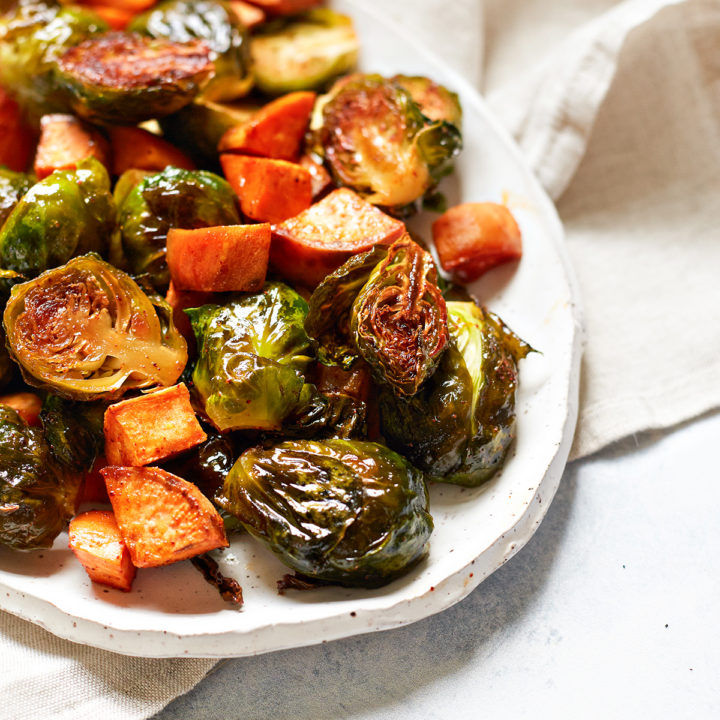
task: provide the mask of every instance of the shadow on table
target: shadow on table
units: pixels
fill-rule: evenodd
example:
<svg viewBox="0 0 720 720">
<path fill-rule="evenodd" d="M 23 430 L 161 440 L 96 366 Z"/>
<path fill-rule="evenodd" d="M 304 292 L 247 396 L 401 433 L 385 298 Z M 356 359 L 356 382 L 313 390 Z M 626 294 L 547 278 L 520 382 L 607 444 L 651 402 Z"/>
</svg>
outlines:
<svg viewBox="0 0 720 720">
<path fill-rule="evenodd" d="M 456 672 L 468 663 L 490 657 L 514 624 L 522 619 L 534 604 L 542 601 L 543 590 L 558 551 L 562 546 L 575 495 L 576 471 L 572 463 L 567 469 L 560 487 L 545 520 L 524 549 L 483 583 L 463 601 L 444 612 L 404 628 L 370 634 L 310 647 L 223 662 L 196 690 L 172 702 L 154 720 L 172 720 L 191 717 L 195 720 L 239 720 L 246 717 L 261 720 L 291 717 L 295 720 L 335 720 L 360 714 L 370 715 L 388 705 L 393 705 Z"/>
</svg>

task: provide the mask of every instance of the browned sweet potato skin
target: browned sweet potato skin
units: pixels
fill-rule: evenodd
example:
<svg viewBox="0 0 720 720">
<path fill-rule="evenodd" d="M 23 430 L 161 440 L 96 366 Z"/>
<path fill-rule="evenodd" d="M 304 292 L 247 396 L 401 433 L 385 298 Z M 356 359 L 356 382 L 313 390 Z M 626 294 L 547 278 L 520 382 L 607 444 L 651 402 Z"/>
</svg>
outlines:
<svg viewBox="0 0 720 720">
<path fill-rule="evenodd" d="M 191 405 L 188 391 L 184 383 L 111 405 L 106 410 L 104 420 L 105 450 L 108 463 L 114 465 L 141 466 L 175 455 L 204 441 L 206 436 L 197 419 Z"/>
<path fill-rule="evenodd" d="M 271 237 L 270 224 L 257 224 L 203 228 L 193 230 L 171 229 L 167 237 L 167 261 L 174 286 L 178 289 L 206 292 L 229 292 L 233 291 L 256 292 L 263 287 L 267 270 Z"/>
<path fill-rule="evenodd" d="M 289 280 L 313 288 L 355 253 L 367 251 L 377 244 L 390 244 L 405 232 L 404 223 L 383 213 L 350 189 L 342 188 L 334 191 L 302 213 L 283 222 L 273 226 L 270 260 L 271 267 Z"/>
<path fill-rule="evenodd" d="M 153 467 L 111 467 L 102 470 L 120 532 L 129 550 L 133 564 L 137 567 L 155 567 L 183 560 L 228 545 L 222 519 L 210 502 L 195 485 L 161 469 Z"/>
<path fill-rule="evenodd" d="M 71 521 L 69 528 L 69 546 L 83 566 L 91 580 L 126 592 L 130 591 L 137 570 L 132 563 L 129 551 L 120 533 L 115 517 L 112 512 L 95 510 L 80 514 Z"/>
</svg>

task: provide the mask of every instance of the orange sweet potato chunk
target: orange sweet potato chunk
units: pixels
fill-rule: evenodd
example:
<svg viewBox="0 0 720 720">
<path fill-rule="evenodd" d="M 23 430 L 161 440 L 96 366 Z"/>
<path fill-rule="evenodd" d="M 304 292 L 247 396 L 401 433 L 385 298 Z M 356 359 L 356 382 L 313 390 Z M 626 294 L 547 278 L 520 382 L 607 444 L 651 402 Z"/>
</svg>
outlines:
<svg viewBox="0 0 720 720">
<path fill-rule="evenodd" d="M 223 171 L 229 183 L 239 198 L 241 210 L 246 217 L 258 222 L 278 223 L 296 215 L 309 207 L 312 201 L 312 181 L 309 171 L 297 164 L 281 160 L 226 154 L 222 154 L 221 161 Z"/>
<path fill-rule="evenodd" d="M 221 226 L 189 230 L 170 229 L 167 236 L 167 261 L 173 283 L 178 290 L 191 290 L 205 292 L 229 292 L 233 291 L 256 292 L 263 287 L 267 270 L 271 238 L 270 225 L 265 223 L 253 225 Z"/>
<path fill-rule="evenodd" d="M 299 159 L 299 164 L 310 172 L 312 183 L 312 194 L 313 200 L 318 199 L 332 188 L 333 182 L 329 173 L 323 165 L 316 161 L 309 155 L 304 155 Z"/>
<path fill-rule="evenodd" d="M 151 467 L 107 467 L 102 471 L 121 534 L 129 550 L 133 564 L 138 567 L 155 567 L 186 559 L 228 545 L 222 519 L 211 503 L 195 485 L 159 468 Z"/>
<path fill-rule="evenodd" d="M 107 460 L 104 455 L 97 457 L 91 469 L 85 473 L 81 489 L 78 500 L 78 504 L 89 503 L 109 503 L 109 499 L 107 493 L 105 483 L 100 471 L 108 465 Z"/>
<path fill-rule="evenodd" d="M 42 407 L 42 399 L 34 393 L 28 392 L 19 392 L 16 393 L 0 396 L 0 404 L 8 406 L 14 409 L 27 425 L 34 426 L 41 426 L 40 415 Z"/>
<path fill-rule="evenodd" d="M 404 223 L 387 215 L 349 189 L 342 188 L 334 191 L 299 215 L 273 226 L 270 259 L 271 266 L 289 280 L 313 288 L 355 253 L 367 251 L 377 244 L 390 244 L 406 232 Z"/>
<path fill-rule="evenodd" d="M 5 166 L 14 171 L 21 172 L 26 170 L 32 153 L 35 137 L 29 126 L 24 122 L 19 105 L 0 87 L 0 166 Z"/>
<path fill-rule="evenodd" d="M 176 327 L 184 336 L 188 345 L 188 352 L 193 356 L 196 349 L 196 342 L 195 335 L 188 316 L 184 311 L 185 309 L 198 307 L 213 302 L 213 297 L 211 293 L 185 290 L 179 290 L 171 280 L 168 289 L 165 300 L 171 307 L 173 311 L 173 321 Z"/>
<path fill-rule="evenodd" d="M 42 117 L 40 135 L 33 168 L 39 180 L 58 170 L 74 169 L 80 161 L 92 155 L 107 167 L 109 160 L 109 145 L 101 133 L 73 115 L 63 114 L 51 114 Z"/>
<path fill-rule="evenodd" d="M 104 420 L 105 452 L 108 463 L 112 465 L 141 466 L 175 455 L 204 441 L 206 436 L 199 423 L 190 402 L 189 393 L 185 385 L 181 383 L 172 387 L 110 405 L 105 412 Z"/>
<path fill-rule="evenodd" d="M 123 540 L 113 512 L 95 510 L 80 514 L 71 521 L 69 527 L 69 546 L 83 566 L 91 580 L 126 592 L 130 590 L 137 570 L 132 562 L 128 548 Z"/>
<path fill-rule="evenodd" d="M 444 270 L 450 273 L 454 279 L 462 283 L 472 282 L 484 273 L 497 265 L 513 260 L 519 260 L 522 255 L 522 241 L 521 232 L 511 212 L 503 204 L 487 203 L 466 203 L 451 208 L 433 223 L 432 232 L 440 263 Z"/>
<path fill-rule="evenodd" d="M 295 162 L 299 159 L 301 146 L 309 123 L 316 96 L 314 92 L 302 91 L 290 93 L 275 100 L 262 107 L 250 120 L 230 128 L 221 138 L 218 148 L 219 152 L 232 152 Z"/>
<path fill-rule="evenodd" d="M 195 165 L 190 158 L 177 148 L 162 138 L 142 128 L 136 127 L 116 126 L 108 129 L 113 151 L 113 174 L 119 176 L 127 170 L 135 168 L 150 171 L 161 171 L 170 166 L 191 170 L 195 169 Z"/>
<path fill-rule="evenodd" d="M 113 30 L 125 30 L 127 26 L 135 16 L 135 12 L 121 7 L 117 7 L 110 4 L 113 0 L 106 0 L 107 4 L 93 4 L 92 10 L 103 19 L 104 19 Z"/>
<path fill-rule="evenodd" d="M 252 4 L 261 8 L 271 15 L 281 15 L 292 14 L 316 7 L 320 4 L 321 0 L 249 0 Z"/>
<path fill-rule="evenodd" d="M 230 0 L 229 5 L 240 21 L 246 28 L 251 29 L 263 23 L 266 19 L 266 14 L 261 8 L 243 0 Z"/>
</svg>

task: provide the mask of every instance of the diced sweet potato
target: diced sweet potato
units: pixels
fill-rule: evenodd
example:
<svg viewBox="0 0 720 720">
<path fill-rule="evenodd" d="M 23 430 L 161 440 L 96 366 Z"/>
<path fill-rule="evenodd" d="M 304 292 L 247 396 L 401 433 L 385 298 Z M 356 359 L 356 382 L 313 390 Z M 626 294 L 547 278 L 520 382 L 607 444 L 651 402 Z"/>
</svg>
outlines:
<svg viewBox="0 0 720 720">
<path fill-rule="evenodd" d="M 104 5 L 100 4 L 93 4 L 92 10 L 104 20 L 106 21 L 113 30 L 123 31 L 135 16 L 135 12 L 123 8 L 110 5 L 113 0 L 105 0 L 109 4 Z"/>
<path fill-rule="evenodd" d="M 317 200 L 332 188 L 333 182 L 329 173 L 323 165 L 317 162 L 310 155 L 304 155 L 299 159 L 299 164 L 307 169 L 310 173 L 312 181 L 312 194 L 313 200 Z"/>
<path fill-rule="evenodd" d="M 144 129 L 137 127 L 114 126 L 109 129 L 113 152 L 113 174 L 118 176 L 130 169 L 139 169 L 151 171 L 161 171 L 170 166 L 191 170 L 196 167 L 190 158 L 177 148 L 162 138 Z"/>
<path fill-rule="evenodd" d="M 195 485 L 159 468 L 106 467 L 102 472 L 121 534 L 130 552 L 133 564 L 138 567 L 154 567 L 186 559 L 228 545 L 222 519 L 211 503 Z"/>
<path fill-rule="evenodd" d="M 263 23 L 266 19 L 266 14 L 261 8 L 243 0 L 230 0 L 229 5 L 240 21 L 246 28 L 251 29 Z"/>
<path fill-rule="evenodd" d="M 5 166 L 16 172 L 22 172 L 27 169 L 35 141 L 35 137 L 30 127 L 24 121 L 20 106 L 0 87 L 0 166 Z"/>
<path fill-rule="evenodd" d="M 150 8 L 158 2 L 158 0 L 82 0 L 81 4 L 93 7 L 107 5 L 128 11 L 134 15 Z"/>
<path fill-rule="evenodd" d="M 313 92 L 293 92 L 274 100 L 263 107 L 248 121 L 231 128 L 223 135 L 218 146 L 219 152 L 232 152 L 295 162 L 299 159 L 300 151 L 317 95 Z"/>
<path fill-rule="evenodd" d="M 459 282 L 464 283 L 472 282 L 493 267 L 506 262 L 519 259 L 522 255 L 522 243 L 521 232 L 512 214 L 504 205 L 493 203 L 466 203 L 451 208 L 432 224 L 433 237 L 441 266 Z"/>
<path fill-rule="evenodd" d="M 189 230 L 179 229 L 170 229 L 167 236 L 167 261 L 174 286 L 180 290 L 192 290 L 206 292 L 229 292 L 234 291 L 255 292 L 261 289 L 264 283 L 267 270 L 271 238 L 270 225 L 265 223 L 253 225 L 221 226 Z"/>
<path fill-rule="evenodd" d="M 16 393 L 0 396 L 0 404 L 8 406 L 14 409 L 26 423 L 31 426 L 41 426 L 40 415 L 42 407 L 42 399 L 37 395 L 30 392 L 19 392 Z"/>
<path fill-rule="evenodd" d="M 129 592 L 137 570 L 131 560 L 130 553 L 122 537 L 113 512 L 95 510 L 80 514 L 71 521 L 69 527 L 69 547 L 83 565 L 91 581 Z"/>
<path fill-rule="evenodd" d="M 355 253 L 367 251 L 377 244 L 390 244 L 401 236 L 405 230 L 404 223 L 385 214 L 351 190 L 343 188 L 334 191 L 299 215 L 273 226 L 270 259 L 271 266 L 287 279 L 310 287 L 314 287 Z"/>
<path fill-rule="evenodd" d="M 284 15 L 297 13 L 318 6 L 322 0 L 248 0 L 253 4 L 265 10 L 268 14 L 277 15 Z"/>
<path fill-rule="evenodd" d="M 297 164 L 279 160 L 224 154 L 220 158 L 226 178 L 238 196 L 242 212 L 250 219 L 260 222 L 279 223 L 298 214 L 310 206 L 312 199 L 312 183 L 309 171 Z"/>
<path fill-rule="evenodd" d="M 97 457 L 91 469 L 85 475 L 77 504 L 88 503 L 109 503 L 109 499 L 107 493 L 104 479 L 100 471 L 109 464 L 104 455 Z"/>
<path fill-rule="evenodd" d="M 105 412 L 104 420 L 105 452 L 108 463 L 114 465 L 141 466 L 175 455 L 204 441 L 206 436 L 199 423 L 190 402 L 189 393 L 185 385 L 181 383 L 172 387 L 110 405 Z"/>
<path fill-rule="evenodd" d="M 199 307 L 212 302 L 212 293 L 182 290 L 178 290 L 171 280 L 166 296 L 166 302 L 173 308 L 173 320 L 175 325 L 185 338 L 188 345 L 188 350 L 191 355 L 194 355 L 196 347 L 196 341 L 194 332 L 191 325 L 190 320 L 184 310 L 188 308 Z"/>
</svg>

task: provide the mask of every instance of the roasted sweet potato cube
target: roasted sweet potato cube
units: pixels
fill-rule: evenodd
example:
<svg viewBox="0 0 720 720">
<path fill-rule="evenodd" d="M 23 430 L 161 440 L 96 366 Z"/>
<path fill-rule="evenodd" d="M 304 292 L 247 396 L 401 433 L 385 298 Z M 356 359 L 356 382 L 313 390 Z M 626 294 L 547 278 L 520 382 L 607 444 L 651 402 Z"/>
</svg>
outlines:
<svg viewBox="0 0 720 720">
<path fill-rule="evenodd" d="M 16 393 L 0 396 L 0 404 L 8 406 L 14 409 L 27 425 L 34 426 L 41 426 L 40 415 L 42 407 L 42 399 L 34 393 L 28 392 L 19 392 Z"/>
<path fill-rule="evenodd" d="M 189 393 L 185 385 L 181 383 L 172 387 L 136 397 L 108 406 L 104 418 L 105 450 L 107 461 L 112 465 L 140 466 L 173 456 L 204 441 L 206 436 L 199 423 L 190 402 Z"/>
<path fill-rule="evenodd" d="M 159 468 L 151 467 L 111 467 L 102 470 L 121 535 L 128 547 L 133 564 L 139 567 L 154 567 L 186 559 L 228 545 L 222 519 L 211 503 L 195 485 Z"/>
<path fill-rule="evenodd" d="M 137 570 L 131 560 L 130 553 L 122 537 L 113 512 L 94 510 L 77 515 L 69 524 L 69 546 L 83 566 L 91 580 L 126 592 L 130 590 Z"/>
<path fill-rule="evenodd" d="M 266 19 L 266 13 L 259 7 L 243 0 L 230 0 L 229 5 L 240 21 L 246 28 L 251 29 L 263 23 Z"/>
<path fill-rule="evenodd" d="M 78 504 L 89 503 L 109 503 L 105 482 L 100 471 L 108 465 L 107 460 L 103 454 L 96 458 L 91 469 L 85 473 L 81 489 L 78 500 Z"/>
<path fill-rule="evenodd" d="M 270 224 L 257 224 L 253 225 L 221 226 L 188 230 L 180 229 L 170 229 L 167 236 L 167 262 L 175 289 L 206 292 L 229 292 L 233 291 L 256 292 L 263 287 L 267 270 L 271 238 Z"/>
<path fill-rule="evenodd" d="M 270 260 L 271 266 L 289 280 L 310 287 L 314 287 L 355 253 L 367 251 L 377 244 L 390 244 L 406 232 L 404 223 L 382 212 L 350 189 L 343 188 L 334 191 L 299 215 L 273 226 Z"/>
<path fill-rule="evenodd" d="M 325 167 L 314 159 L 309 155 L 304 155 L 299 159 L 299 164 L 307 169 L 310 173 L 312 181 L 312 194 L 313 200 L 316 200 L 328 192 L 333 186 L 333 182 L 329 173 Z"/>
<path fill-rule="evenodd" d="M 171 280 L 166 296 L 166 302 L 170 305 L 173 310 L 173 320 L 175 325 L 185 338 L 188 345 L 188 352 L 193 356 L 196 349 L 196 340 L 188 315 L 183 311 L 188 308 L 200 307 L 213 301 L 213 297 L 211 293 L 186 290 L 179 290 Z"/>
<path fill-rule="evenodd" d="M 108 129 L 111 141 L 113 153 L 113 174 L 119 176 L 127 170 L 132 169 L 139 169 L 151 171 L 161 171 L 170 166 L 191 170 L 195 168 L 193 161 L 179 149 L 162 138 L 142 128 L 136 127 L 115 126 Z"/>
<path fill-rule="evenodd" d="M 296 162 L 298 159 L 317 94 L 313 92 L 302 91 L 290 93 L 275 100 L 262 107 L 249 121 L 230 128 L 221 138 L 218 148 L 219 152 L 233 152 Z"/>
<path fill-rule="evenodd" d="M 522 252 L 522 243 L 521 232 L 513 216 L 507 207 L 498 203 L 465 203 L 451 208 L 433 223 L 432 232 L 441 266 L 461 283 L 471 282 L 496 265 L 521 258 Z"/>
<path fill-rule="evenodd" d="M 135 12 L 121 7 L 111 6 L 112 0 L 105 0 L 107 4 L 92 4 L 92 10 L 104 20 L 112 30 L 125 30 L 127 26 L 135 17 Z"/>
<path fill-rule="evenodd" d="M 44 115 L 41 120 L 41 130 L 34 163 L 34 170 L 39 180 L 58 170 L 74 169 L 81 160 L 93 156 L 107 166 L 109 161 L 109 145 L 99 131 L 72 115 L 64 114 Z"/>
<path fill-rule="evenodd" d="M 0 166 L 5 166 L 14 171 L 21 172 L 26 170 L 30 159 L 35 139 L 34 134 L 23 118 L 21 109 L 15 100 L 8 95 L 4 90 L 0 87 Z"/>
<path fill-rule="evenodd" d="M 309 171 L 297 164 L 279 160 L 227 154 L 223 154 L 220 159 L 226 178 L 238 196 L 243 214 L 253 220 L 260 222 L 278 223 L 301 212 L 310 206 L 312 199 L 312 181 Z"/>
</svg>

